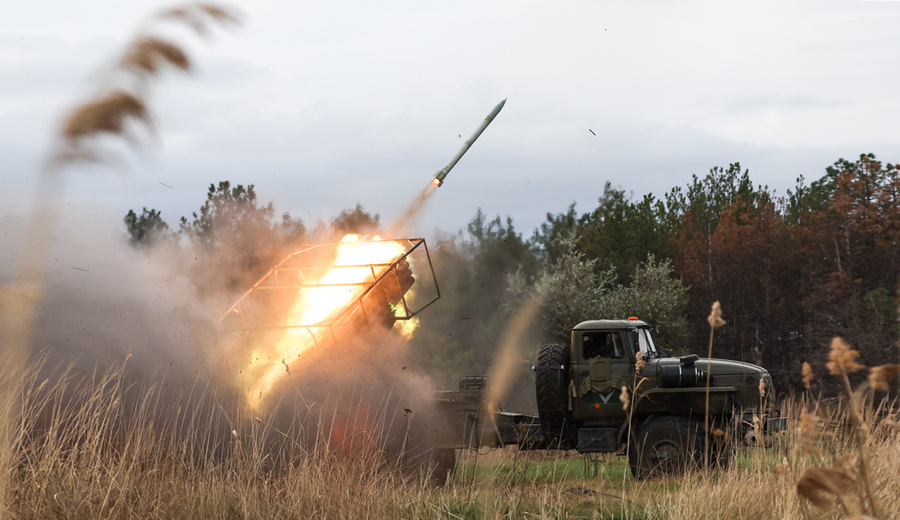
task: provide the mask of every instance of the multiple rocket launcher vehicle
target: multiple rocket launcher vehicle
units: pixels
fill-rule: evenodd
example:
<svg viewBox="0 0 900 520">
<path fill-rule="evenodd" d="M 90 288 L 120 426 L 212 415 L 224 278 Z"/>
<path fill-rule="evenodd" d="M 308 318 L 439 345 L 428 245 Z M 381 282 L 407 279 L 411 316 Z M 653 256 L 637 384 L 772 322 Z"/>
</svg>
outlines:
<svg viewBox="0 0 900 520">
<path fill-rule="evenodd" d="M 573 326 L 570 345 L 549 344 L 541 348 L 534 368 L 538 417 L 502 411 L 497 403 L 485 402 L 487 379 L 478 375 L 460 378 L 458 390 L 438 392 L 434 402 L 444 425 L 433 437 L 434 482 L 443 482 L 455 464 L 456 450 L 517 444 L 520 449 L 572 449 L 582 453 L 617 453 L 628 456 L 631 473 L 638 479 L 675 474 L 701 462 L 726 467 L 733 462 L 737 438 L 756 444 L 767 444 L 774 432 L 786 430 L 786 420 L 776 408 L 771 376 L 761 367 L 737 361 L 668 356 L 656 345 L 651 326 L 635 318 L 627 320 L 593 320 Z M 397 252 L 378 260 L 356 260 L 339 265 L 310 268 L 307 261 L 292 265 L 297 259 L 315 252 L 349 247 L 345 243 L 310 245 L 287 257 L 252 287 L 222 318 L 244 320 L 253 293 L 272 294 L 340 289 L 350 296 L 324 319 L 285 325 L 304 332 L 310 345 L 325 341 L 339 343 L 341 335 L 369 329 L 390 329 L 396 321 L 409 320 L 441 296 L 424 239 L 398 239 L 372 242 L 377 248 L 391 242 L 398 247 Z M 502 109 L 507 99 L 498 103 L 448 163 L 435 174 L 432 184 L 442 186 L 448 174 Z M 415 262 L 432 280 L 424 285 L 428 297 L 413 306 L 407 293 L 416 281 L 409 267 Z M 359 276 L 351 282 L 322 283 L 316 272 L 357 272 Z M 622 395 L 627 395 L 631 406 L 624 406 Z M 418 288 L 428 279 L 419 275 Z"/>
</svg>

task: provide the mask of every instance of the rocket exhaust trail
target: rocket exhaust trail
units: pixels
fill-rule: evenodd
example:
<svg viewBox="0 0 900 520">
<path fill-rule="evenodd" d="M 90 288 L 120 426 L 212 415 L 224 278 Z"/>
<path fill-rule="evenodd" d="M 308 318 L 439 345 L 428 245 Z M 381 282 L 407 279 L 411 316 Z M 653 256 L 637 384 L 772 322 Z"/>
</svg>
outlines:
<svg viewBox="0 0 900 520">
<path fill-rule="evenodd" d="M 411 221 L 417 216 L 431 196 L 435 192 L 437 187 L 433 182 L 429 182 L 419 194 L 410 203 L 402 215 L 395 220 L 389 228 L 389 236 L 400 234 L 406 229 Z"/>
</svg>

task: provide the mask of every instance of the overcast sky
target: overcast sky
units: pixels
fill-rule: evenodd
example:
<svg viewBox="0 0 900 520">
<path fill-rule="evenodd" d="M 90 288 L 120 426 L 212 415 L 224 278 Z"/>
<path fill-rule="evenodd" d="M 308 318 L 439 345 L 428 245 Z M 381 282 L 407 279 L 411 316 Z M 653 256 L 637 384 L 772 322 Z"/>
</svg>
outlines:
<svg viewBox="0 0 900 520">
<path fill-rule="evenodd" d="M 900 160 L 900 1 L 839 0 L 726 2 L 722 1 L 387 1 L 283 2 L 261 0 L 231 4 L 244 14 L 242 28 L 217 32 L 207 40 L 179 37 L 190 50 L 197 68 L 191 76 L 167 74 L 151 96 L 158 143 L 125 168 L 75 171 L 69 175 L 66 196 L 72 203 L 92 202 L 114 226 L 128 209 L 157 208 L 171 225 L 203 204 L 207 185 L 223 180 L 255 185 L 260 198 L 312 225 L 358 203 L 387 222 L 398 216 L 500 100 L 509 98 L 502 112 L 449 175 L 409 234 L 432 237 L 436 228 L 450 232 L 463 228 L 480 207 L 489 216 L 511 216 L 517 229 L 528 238 L 549 212 L 562 212 L 574 201 L 579 213 L 593 209 L 606 181 L 639 197 L 652 192 L 658 196 L 715 167 L 739 161 L 754 181 L 784 194 L 800 174 L 813 181 L 835 160 L 872 152 L 887 163 Z M 97 89 L 106 68 L 153 10 L 173 4 L 133 0 L 5 1 L 0 20 L 0 186 L 3 215 L 18 211 L 11 199 L 28 197 L 61 114 Z"/>
</svg>

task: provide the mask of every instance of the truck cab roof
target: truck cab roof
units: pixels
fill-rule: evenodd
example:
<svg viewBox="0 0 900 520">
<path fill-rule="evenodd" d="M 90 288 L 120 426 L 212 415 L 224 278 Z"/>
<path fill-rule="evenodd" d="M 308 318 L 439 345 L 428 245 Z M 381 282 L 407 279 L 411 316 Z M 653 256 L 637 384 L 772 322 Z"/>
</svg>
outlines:
<svg viewBox="0 0 900 520">
<path fill-rule="evenodd" d="M 619 320 L 614 320 L 604 319 L 602 320 L 590 320 L 582 322 L 575 326 L 572 330 L 616 330 L 642 328 L 650 328 L 650 325 L 643 321 L 635 319 Z"/>
</svg>

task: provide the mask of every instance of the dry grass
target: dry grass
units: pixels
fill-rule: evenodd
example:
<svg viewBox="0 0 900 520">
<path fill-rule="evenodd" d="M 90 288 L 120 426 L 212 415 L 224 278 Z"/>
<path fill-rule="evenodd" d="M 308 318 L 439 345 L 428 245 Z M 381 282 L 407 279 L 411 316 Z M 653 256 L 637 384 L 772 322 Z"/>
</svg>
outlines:
<svg viewBox="0 0 900 520">
<path fill-rule="evenodd" d="M 398 517 L 408 501 L 396 501 L 398 489 L 408 498 L 428 491 L 417 467 L 401 463 L 369 438 L 337 444 L 331 434 L 334 416 L 321 416 L 286 422 L 281 418 L 242 415 L 238 399 L 206 389 L 174 396 L 161 385 L 128 385 L 125 369 L 79 377 L 69 372 L 28 377 L 21 410 L 17 418 L 19 446 L 11 486 L 16 490 L 9 506 L 14 518 L 70 518 L 243 518 Z M 312 437 L 304 429 L 312 424 L 319 427 Z M 380 418 L 392 416 L 390 409 L 375 412 Z"/>
<path fill-rule="evenodd" d="M 42 288 L 56 232 L 63 174 L 66 170 L 84 163 L 100 161 L 113 162 L 108 138 L 123 139 L 130 148 L 139 149 L 141 141 L 135 136 L 134 129 L 142 127 L 152 133 L 152 120 L 149 114 L 145 97 L 152 82 L 166 65 L 185 71 L 189 71 L 190 61 L 178 44 L 155 35 L 159 25 L 176 23 L 188 27 L 201 36 L 207 34 L 212 26 L 236 23 L 237 17 L 227 9 L 207 3 L 196 3 L 158 13 L 126 48 L 116 67 L 108 73 L 109 81 L 101 85 L 93 97 L 75 107 L 64 119 L 58 134 L 51 145 L 45 167 L 41 170 L 33 208 L 26 220 L 26 230 L 11 280 L 0 288 L 0 396 L 0 488 L 0 520 L 8 516 L 7 503 L 17 501 L 21 494 L 10 481 L 6 469 L 11 466 L 18 441 L 14 420 L 17 408 L 21 406 L 22 375 L 29 357 L 32 328 L 42 294 Z"/>
<path fill-rule="evenodd" d="M 313 423 L 319 425 L 312 442 L 302 420 L 290 421 L 286 429 L 273 417 L 250 417 L 228 407 L 229 397 L 206 389 L 174 399 L 160 385 L 128 384 L 123 369 L 79 378 L 65 370 L 53 376 L 28 374 L 22 407 L 16 419 L 18 447 L 11 514 L 17 518 L 499 518 L 617 518 L 692 519 L 704 517 L 711 504 L 713 518 L 845 518 L 858 513 L 885 520 L 900 519 L 900 486 L 900 431 L 890 412 L 898 412 L 897 404 L 874 411 L 868 422 L 868 479 L 881 512 L 872 516 L 860 478 L 852 423 L 844 405 L 798 401 L 784 404 L 793 428 L 770 449 L 741 448 L 737 466 L 727 471 L 695 472 L 677 478 L 639 482 L 629 479 L 623 458 L 610 455 L 593 459 L 570 452 L 519 451 L 513 447 L 484 453 L 464 452 L 451 483 L 442 489 L 429 486 L 423 468 L 403 467 L 375 435 L 349 448 L 336 446 L 330 432 L 333 416 L 321 415 Z M 811 435 L 809 420 L 799 420 L 806 409 L 819 418 Z M 391 420 L 392 410 L 381 408 L 376 423 Z"/>
</svg>

